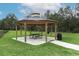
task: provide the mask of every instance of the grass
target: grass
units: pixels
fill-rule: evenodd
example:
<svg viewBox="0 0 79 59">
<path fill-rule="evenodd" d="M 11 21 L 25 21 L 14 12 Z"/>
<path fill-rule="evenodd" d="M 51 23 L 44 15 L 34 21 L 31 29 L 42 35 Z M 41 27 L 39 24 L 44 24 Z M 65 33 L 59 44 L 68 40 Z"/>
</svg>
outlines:
<svg viewBox="0 0 79 59">
<path fill-rule="evenodd" d="M 60 46 L 54 45 L 56 44 L 48 43 L 43 44 L 36 46 L 35 46 L 28 44 L 22 43 L 12 39 L 14 36 L 15 38 L 15 31 L 11 31 L 7 32 L 4 36 L 0 38 L 0 55 L 2 56 L 6 56 L 4 55 L 8 56 L 12 56 L 10 55 L 15 56 L 19 56 L 17 55 L 22 56 L 27 56 L 25 55 L 30 56 L 49 56 L 47 55 L 52 56 L 68 56 L 73 55 L 71 56 L 79 55 L 79 51 L 72 50 L 70 49 L 64 48 Z M 65 36 L 66 38 L 66 34 L 64 34 Z M 64 39 L 66 39 L 65 37 Z"/>
<path fill-rule="evenodd" d="M 62 33 L 63 37 L 63 40 L 61 40 L 69 43 L 78 44 L 79 46 L 79 33 Z"/>
</svg>

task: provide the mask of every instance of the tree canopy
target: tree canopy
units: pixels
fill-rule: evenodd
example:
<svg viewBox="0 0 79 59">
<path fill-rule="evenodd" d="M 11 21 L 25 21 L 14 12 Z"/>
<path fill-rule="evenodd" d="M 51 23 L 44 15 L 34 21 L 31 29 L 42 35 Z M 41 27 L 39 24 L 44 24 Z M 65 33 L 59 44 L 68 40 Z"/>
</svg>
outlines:
<svg viewBox="0 0 79 59">
<path fill-rule="evenodd" d="M 8 14 L 4 19 L 0 20 L 0 29 L 5 30 L 14 30 L 16 25 L 17 18 L 16 18 L 15 14 Z"/>
<path fill-rule="evenodd" d="M 47 18 L 52 19 L 52 20 L 57 20 L 60 23 L 58 24 L 58 31 L 61 31 L 62 32 L 63 31 L 63 32 L 79 32 L 79 16 L 77 18 L 76 15 L 74 15 L 74 13 L 72 9 L 71 10 L 69 6 L 67 6 L 63 8 L 60 8 L 58 11 L 58 12 L 55 13 L 48 13 L 48 10 L 46 14 L 49 14 L 47 15 Z M 76 10 L 76 9 L 75 10 Z M 76 13 L 75 13 L 76 14 Z"/>
</svg>

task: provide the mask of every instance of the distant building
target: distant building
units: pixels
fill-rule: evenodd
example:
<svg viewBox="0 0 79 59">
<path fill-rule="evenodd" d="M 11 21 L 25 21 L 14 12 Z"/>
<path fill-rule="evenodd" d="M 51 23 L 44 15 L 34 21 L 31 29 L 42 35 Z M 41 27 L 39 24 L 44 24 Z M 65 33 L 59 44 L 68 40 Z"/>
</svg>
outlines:
<svg viewBox="0 0 79 59">
<path fill-rule="evenodd" d="M 29 15 L 27 17 L 28 21 L 30 19 L 35 19 L 33 20 L 37 19 L 35 20 L 40 19 L 45 19 L 46 18 L 44 14 L 35 12 L 33 13 L 32 13 Z"/>
</svg>

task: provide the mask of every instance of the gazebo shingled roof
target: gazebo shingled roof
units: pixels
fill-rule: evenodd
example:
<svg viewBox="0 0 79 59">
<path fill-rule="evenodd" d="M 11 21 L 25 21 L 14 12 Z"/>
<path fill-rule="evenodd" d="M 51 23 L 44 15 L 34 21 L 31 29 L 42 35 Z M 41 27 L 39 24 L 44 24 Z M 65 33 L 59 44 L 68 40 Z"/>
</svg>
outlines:
<svg viewBox="0 0 79 59">
<path fill-rule="evenodd" d="M 49 19 L 37 19 L 39 20 L 35 19 L 28 19 L 26 20 L 25 18 L 24 20 L 20 20 L 16 23 L 21 24 L 25 24 L 23 23 L 30 24 L 41 24 L 39 25 L 47 23 L 50 24 L 58 23 L 58 21 Z"/>
</svg>

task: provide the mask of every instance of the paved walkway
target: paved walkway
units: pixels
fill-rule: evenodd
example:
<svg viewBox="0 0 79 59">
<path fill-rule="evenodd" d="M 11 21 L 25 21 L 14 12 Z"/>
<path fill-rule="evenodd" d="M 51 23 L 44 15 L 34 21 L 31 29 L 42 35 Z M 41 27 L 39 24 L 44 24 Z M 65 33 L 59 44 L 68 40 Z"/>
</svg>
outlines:
<svg viewBox="0 0 79 59">
<path fill-rule="evenodd" d="M 51 42 L 51 43 L 61 46 L 67 48 L 73 49 L 79 51 L 79 45 L 68 43 L 56 40 L 52 41 Z"/>
</svg>

